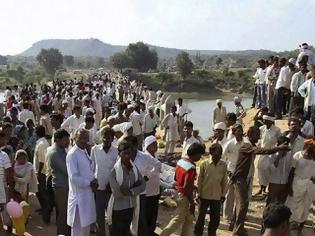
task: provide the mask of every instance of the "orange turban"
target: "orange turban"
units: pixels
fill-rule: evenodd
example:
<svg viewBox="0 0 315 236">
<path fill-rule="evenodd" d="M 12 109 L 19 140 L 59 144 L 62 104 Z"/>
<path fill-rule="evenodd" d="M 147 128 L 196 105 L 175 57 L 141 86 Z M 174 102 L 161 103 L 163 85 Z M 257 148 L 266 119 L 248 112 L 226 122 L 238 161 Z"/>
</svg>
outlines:
<svg viewBox="0 0 315 236">
<path fill-rule="evenodd" d="M 305 146 L 306 145 L 313 146 L 315 147 L 315 139 L 307 139 L 305 140 L 304 141 Z"/>
</svg>

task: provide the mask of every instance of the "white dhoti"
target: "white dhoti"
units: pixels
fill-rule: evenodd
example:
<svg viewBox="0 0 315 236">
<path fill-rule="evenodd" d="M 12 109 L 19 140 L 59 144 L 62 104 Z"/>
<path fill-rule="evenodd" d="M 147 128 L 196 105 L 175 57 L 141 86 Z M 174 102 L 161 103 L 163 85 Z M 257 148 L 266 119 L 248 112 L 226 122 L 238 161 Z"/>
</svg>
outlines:
<svg viewBox="0 0 315 236">
<path fill-rule="evenodd" d="M 73 227 L 71 229 L 71 236 L 89 236 L 90 234 L 90 225 L 89 225 L 85 227 L 81 227 L 80 218 L 79 210 L 77 206 L 76 209 L 74 221 Z"/>
<path fill-rule="evenodd" d="M 270 156 L 268 155 L 262 155 L 261 157 L 260 155 L 257 166 L 258 172 L 259 185 L 262 186 L 268 186 L 269 182 L 269 177 L 270 173 L 269 169 L 270 163 Z"/>
<path fill-rule="evenodd" d="M 292 186 L 293 192 L 293 196 L 288 196 L 286 203 L 286 204 L 290 209 L 292 213 L 290 220 L 291 222 L 293 221 L 298 223 L 302 223 L 306 221 L 309 215 L 312 204 L 315 199 L 315 186 L 311 180 L 307 179 L 301 179 L 295 175 L 294 180 Z"/>
</svg>

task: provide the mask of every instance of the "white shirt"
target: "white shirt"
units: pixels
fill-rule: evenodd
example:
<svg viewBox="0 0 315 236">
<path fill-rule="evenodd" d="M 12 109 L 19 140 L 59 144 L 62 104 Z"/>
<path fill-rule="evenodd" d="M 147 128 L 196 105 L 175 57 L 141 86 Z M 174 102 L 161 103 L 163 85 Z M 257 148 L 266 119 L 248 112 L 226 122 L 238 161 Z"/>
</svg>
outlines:
<svg viewBox="0 0 315 236">
<path fill-rule="evenodd" d="M 223 154 L 222 155 L 224 159 L 227 163 L 227 170 L 232 173 L 234 173 L 236 167 L 237 159 L 238 161 L 239 151 L 240 147 L 244 144 L 245 140 L 243 139 L 242 141 L 238 142 L 237 142 L 236 138 L 233 138 L 233 139 L 227 142 L 223 150 Z"/>
<path fill-rule="evenodd" d="M 267 69 L 257 68 L 255 75 L 253 77 L 256 79 L 255 84 L 265 84 L 266 82 L 266 73 Z"/>
<path fill-rule="evenodd" d="M 303 150 L 304 146 L 304 138 L 299 135 L 298 135 L 296 139 L 295 139 L 293 143 L 290 144 L 291 149 L 291 153 L 293 157 L 295 154 L 296 153 L 302 150 Z M 286 136 L 289 138 L 289 135 Z"/>
<path fill-rule="evenodd" d="M 274 154 L 272 154 L 270 158 L 269 157 L 270 165 L 270 175 L 269 182 L 275 184 L 287 184 L 289 175 L 291 169 L 292 163 L 292 156 L 290 151 L 288 152 L 287 152 L 285 156 L 279 158 L 279 162 L 277 168 L 274 164 L 275 161 L 278 156 L 278 153 Z"/>
<path fill-rule="evenodd" d="M 260 127 L 261 141 L 261 147 L 263 148 L 267 148 L 267 149 L 275 147 L 277 143 L 278 138 L 281 136 L 281 130 L 277 126 L 273 125 L 268 129 L 266 125 L 264 125 Z"/>
<path fill-rule="evenodd" d="M 315 84 L 313 83 L 311 83 L 311 105 L 315 105 Z"/>
<path fill-rule="evenodd" d="M 177 114 L 181 117 L 185 114 L 189 114 L 193 111 L 186 105 L 182 104 L 182 106 L 179 106 L 177 103 Z"/>
<path fill-rule="evenodd" d="M 6 182 L 5 170 L 11 167 L 12 167 L 12 165 L 9 157 L 5 152 L 1 151 L 0 152 L 0 204 L 2 204 L 6 203 L 6 194 L 5 190 Z"/>
<path fill-rule="evenodd" d="M 154 168 L 154 170 L 150 172 L 151 174 L 148 181 L 146 183 L 146 196 L 155 196 L 159 194 L 160 194 L 160 179 L 161 167 L 162 165 L 158 160 L 156 156 L 152 156 L 148 151 L 145 151 L 146 155 L 147 153 L 149 157 L 158 161 L 157 163 L 156 161 L 156 168 Z"/>
<path fill-rule="evenodd" d="M 99 144 L 101 145 L 96 145 L 92 148 L 91 153 L 91 159 L 94 165 L 93 169 L 95 170 L 94 175 L 95 177 L 98 181 L 99 187 L 98 185 L 98 190 L 105 190 L 107 185 L 109 181 L 109 178 L 111 171 L 115 164 L 117 160 L 118 155 L 118 151 L 116 147 L 111 146 L 107 153 L 105 151 L 103 148 L 103 144 Z"/>
<path fill-rule="evenodd" d="M 131 122 L 132 122 L 133 131 L 133 135 L 136 136 L 141 135 L 142 133 L 142 127 L 141 129 L 142 123 L 142 119 L 139 113 L 135 111 L 134 110 L 132 114 L 131 112 L 130 118 L 129 116 Z"/>
<path fill-rule="evenodd" d="M 160 174 L 161 166 L 161 162 L 157 159 L 152 157 L 144 152 L 138 150 L 137 153 L 134 163 L 143 177 L 145 176 L 149 178 L 150 179 L 156 172 L 157 170 Z M 142 193 L 143 194 L 147 192 Z"/>
<path fill-rule="evenodd" d="M 189 137 L 188 139 L 186 138 L 184 139 L 183 144 L 182 153 L 181 157 L 186 157 L 187 155 L 187 151 L 191 145 L 191 144 L 196 143 L 200 143 L 198 139 L 197 139 L 193 136 Z"/>
<path fill-rule="evenodd" d="M 289 67 L 285 66 L 283 66 L 280 70 L 279 76 L 276 83 L 275 89 L 278 89 L 282 87 L 289 89 L 290 89 L 291 79 L 291 75 Z"/>
<path fill-rule="evenodd" d="M 67 224 L 73 227 L 75 218 L 76 208 L 78 208 L 79 216 L 80 217 L 81 227 L 85 227 L 95 222 L 96 220 L 96 216 L 95 199 L 94 194 L 90 186 L 91 181 L 94 179 L 93 161 L 89 157 L 87 151 L 82 149 L 75 145 L 75 146 L 71 148 L 67 155 L 66 160 L 67 169 L 69 181 L 69 194 L 68 199 L 67 220 Z"/>
<path fill-rule="evenodd" d="M 39 170 L 39 164 L 42 163 L 44 164 L 41 173 L 46 175 L 45 162 L 46 164 L 46 156 L 47 148 L 50 146 L 48 142 L 44 136 L 36 141 L 36 147 L 35 145 L 33 164 L 35 173 L 37 174 Z"/>
<path fill-rule="evenodd" d="M 74 114 L 73 114 L 62 123 L 61 128 L 66 129 L 70 134 L 72 139 L 75 131 L 75 130 L 79 128 L 80 124 L 82 124 L 84 121 L 84 117 L 81 115 L 78 119 L 77 116 Z"/>
<path fill-rule="evenodd" d="M 34 113 L 32 111 L 25 109 L 23 109 L 18 115 L 18 119 L 23 123 L 26 125 L 26 121 L 29 119 L 33 119 L 31 120 L 35 123 L 33 124 L 36 124 L 35 121 Z"/>
<path fill-rule="evenodd" d="M 310 179 L 315 176 L 315 162 L 312 160 L 305 159 L 303 156 L 303 151 L 298 151 L 293 157 L 292 163 L 292 167 L 295 168 L 294 175 L 297 176 L 302 179 Z"/>
<path fill-rule="evenodd" d="M 144 133 L 148 133 L 153 132 L 154 129 L 157 125 L 158 127 L 159 122 L 159 118 L 155 113 L 153 118 L 150 118 L 152 117 L 148 114 L 147 113 L 144 117 L 143 127 L 143 131 Z"/>
<path fill-rule="evenodd" d="M 307 137 L 314 137 L 314 127 L 313 123 L 307 120 L 306 120 L 303 127 L 301 128 L 301 132 Z"/>
</svg>

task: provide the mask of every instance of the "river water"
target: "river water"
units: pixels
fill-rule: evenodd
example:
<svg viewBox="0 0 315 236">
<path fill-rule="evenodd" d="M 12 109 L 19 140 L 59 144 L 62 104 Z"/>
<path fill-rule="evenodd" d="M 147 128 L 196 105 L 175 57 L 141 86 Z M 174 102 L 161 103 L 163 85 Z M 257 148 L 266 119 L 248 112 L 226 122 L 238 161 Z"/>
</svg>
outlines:
<svg viewBox="0 0 315 236">
<path fill-rule="evenodd" d="M 207 139 L 213 132 L 212 131 L 212 118 L 213 110 L 216 105 L 216 101 L 212 99 L 208 100 L 187 100 L 189 99 L 185 100 L 184 101 L 192 111 L 192 113 L 188 115 L 188 120 L 192 121 L 194 125 L 194 129 L 195 129 L 199 130 L 199 134 L 203 139 Z M 230 101 L 223 101 L 223 105 L 227 108 L 227 112 L 235 112 L 235 106 L 233 101 L 232 100 Z M 241 104 L 245 107 L 243 108 L 248 108 L 250 107 L 252 103 L 252 99 L 250 98 L 244 98 Z"/>
</svg>

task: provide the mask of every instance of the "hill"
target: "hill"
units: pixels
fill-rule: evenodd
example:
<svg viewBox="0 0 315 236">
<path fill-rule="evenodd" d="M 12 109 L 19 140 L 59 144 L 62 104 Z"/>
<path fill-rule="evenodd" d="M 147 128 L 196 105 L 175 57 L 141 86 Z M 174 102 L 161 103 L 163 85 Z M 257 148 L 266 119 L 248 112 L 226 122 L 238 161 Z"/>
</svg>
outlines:
<svg viewBox="0 0 315 236">
<path fill-rule="evenodd" d="M 90 38 L 92 39 L 48 39 L 39 41 L 35 43 L 29 48 L 17 56 L 35 57 L 39 53 L 42 48 L 56 48 L 60 50 L 63 55 L 72 55 L 76 57 L 103 57 L 108 58 L 117 52 L 120 52 L 126 49 L 127 46 L 123 46 L 107 44 L 97 39 Z M 207 50 L 189 50 L 172 48 L 162 47 L 151 45 L 147 45 L 151 48 L 156 50 L 158 54 L 159 58 L 168 58 L 175 57 L 181 51 L 185 51 L 192 55 L 198 54 L 207 56 L 226 55 L 240 55 L 244 56 L 249 55 L 253 55 L 266 56 L 275 53 L 267 50 L 255 50 L 233 51 Z"/>
</svg>

